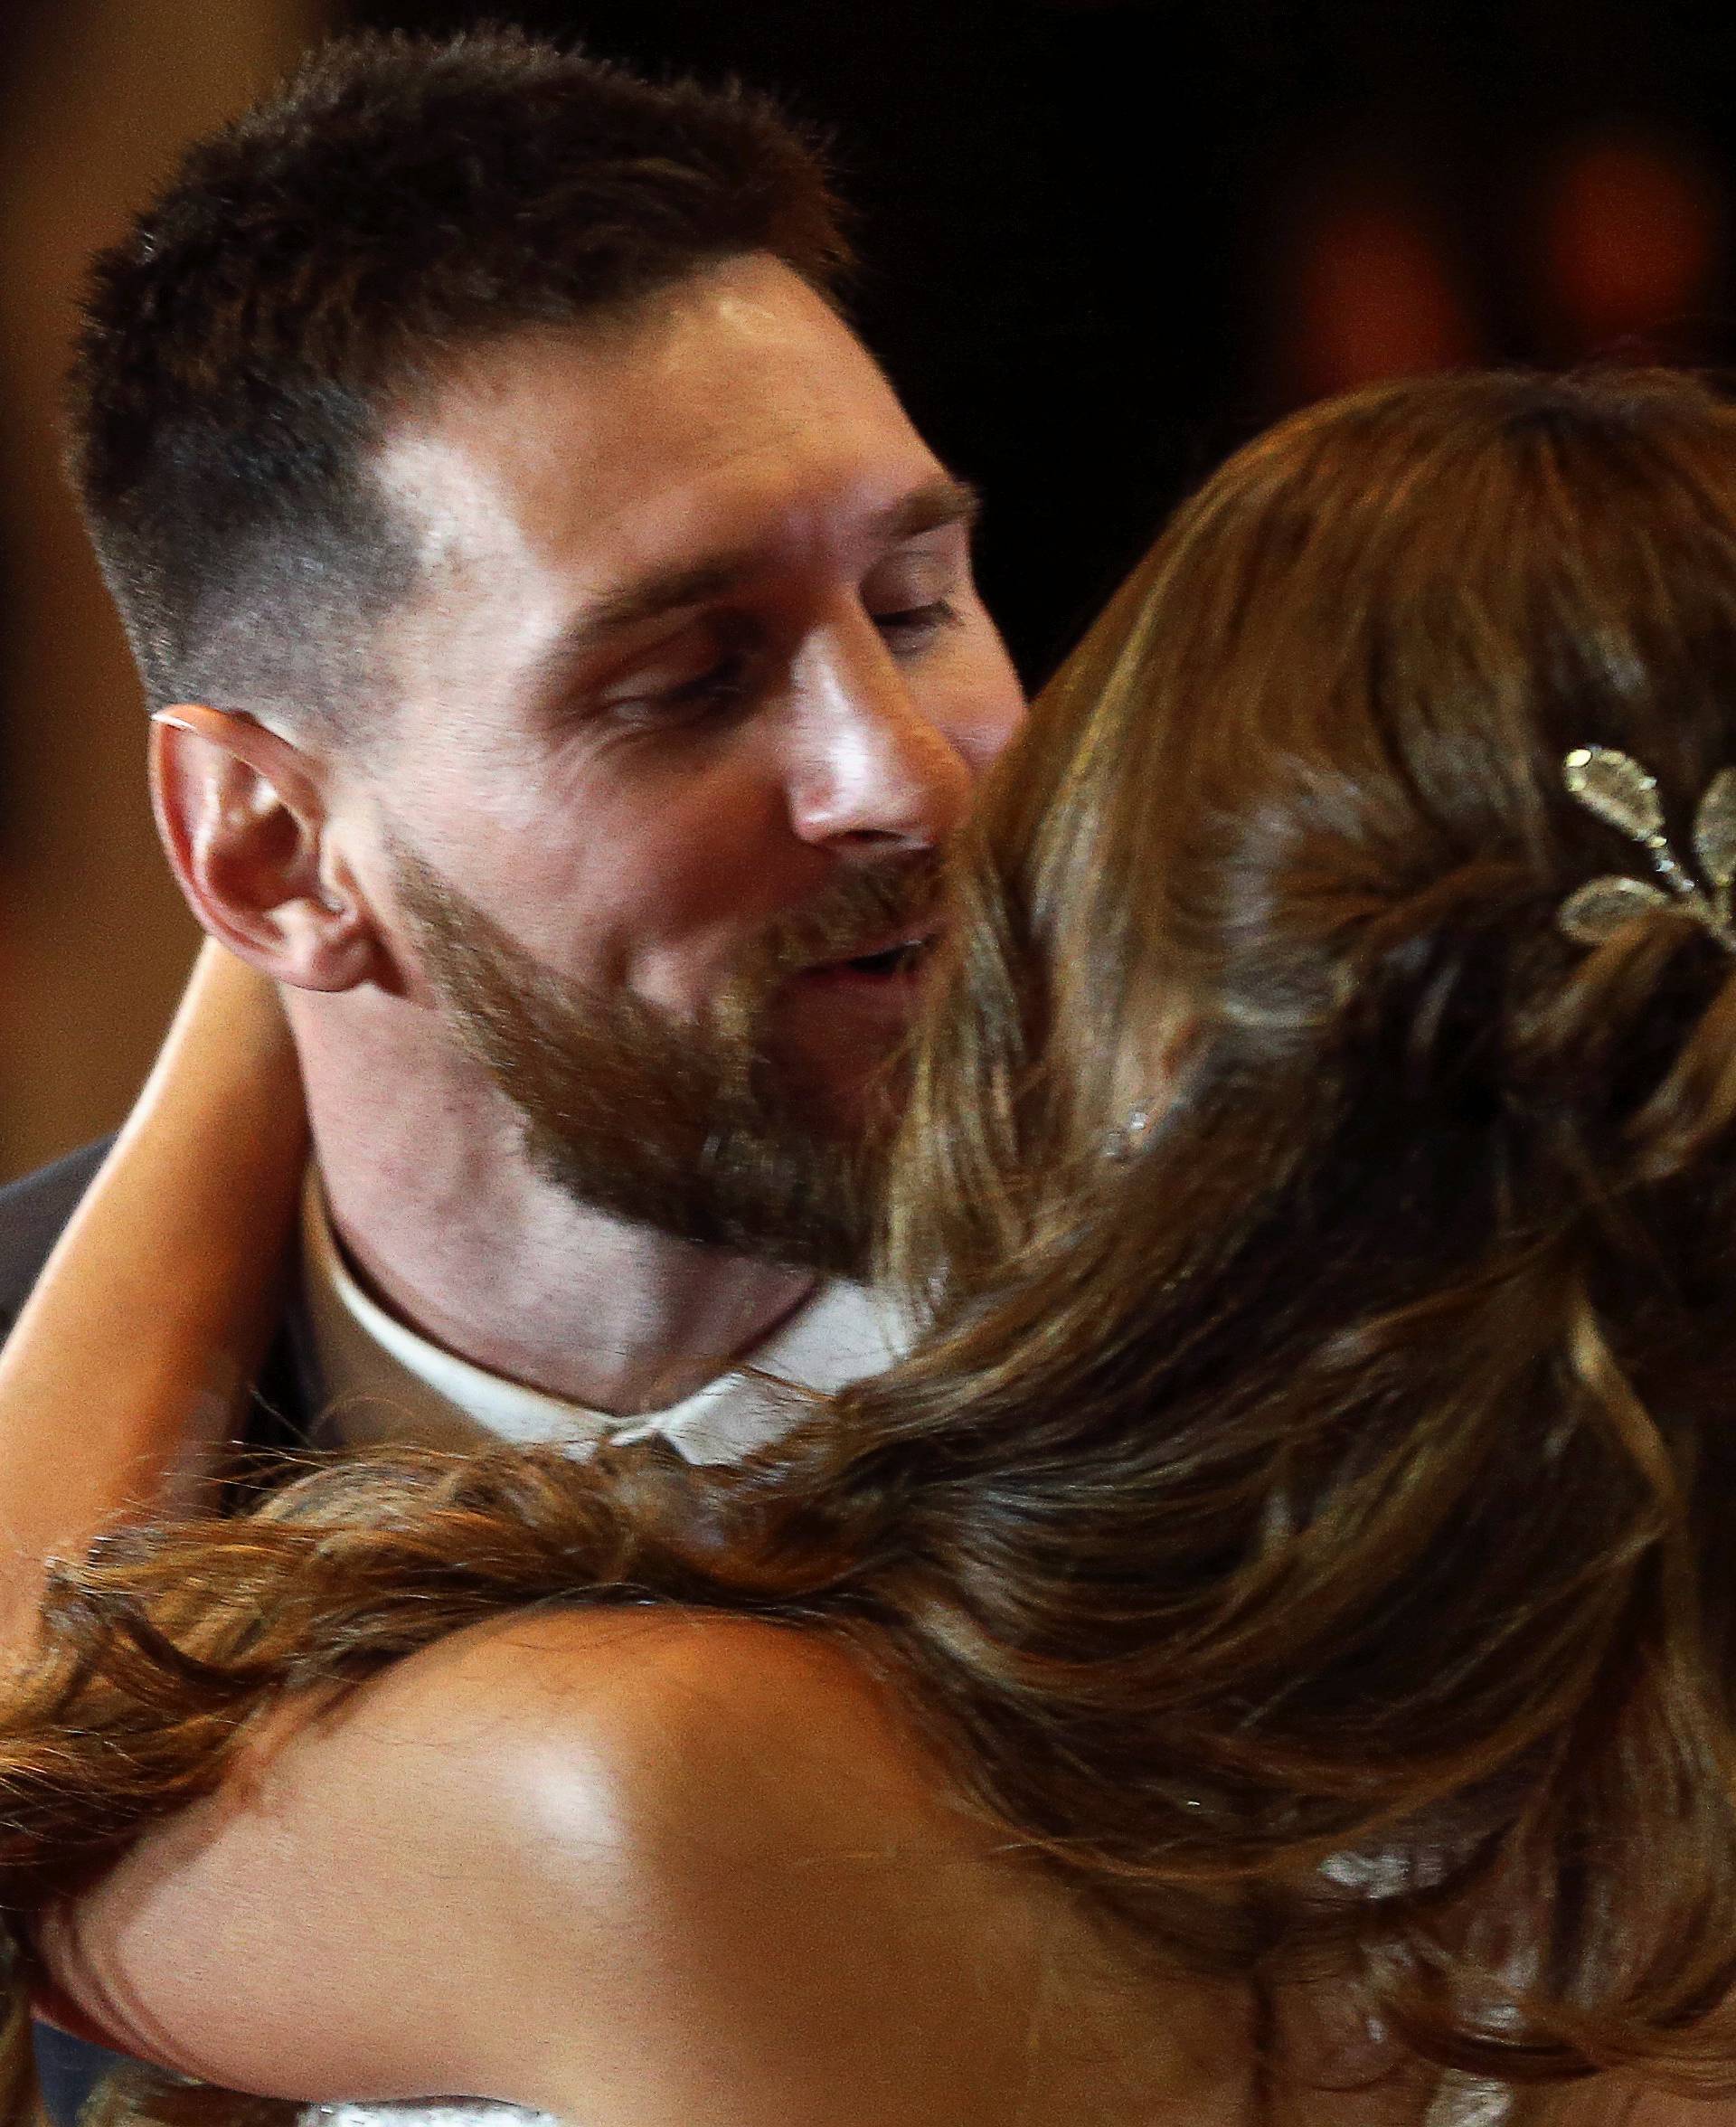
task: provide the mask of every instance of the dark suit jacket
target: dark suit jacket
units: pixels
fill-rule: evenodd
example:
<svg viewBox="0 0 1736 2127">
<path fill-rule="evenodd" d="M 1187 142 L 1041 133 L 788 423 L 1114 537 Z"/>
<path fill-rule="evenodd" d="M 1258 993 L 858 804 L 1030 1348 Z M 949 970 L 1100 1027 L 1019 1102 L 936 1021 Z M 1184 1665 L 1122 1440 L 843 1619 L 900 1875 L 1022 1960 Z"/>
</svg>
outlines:
<svg viewBox="0 0 1736 2127">
<path fill-rule="evenodd" d="M 0 1338 L 11 1328 L 59 1235 L 71 1215 L 108 1147 L 106 1141 L 84 1149 L 0 1190 Z M 35 2049 L 45 2103 L 55 2127 L 71 2127 L 83 2103 L 101 2076 L 119 2063 L 119 2056 L 40 2024 L 35 2027 Z M 305 1396 L 287 1336 L 280 1337 L 256 1385 L 248 1440 L 261 1453 L 296 1444 L 303 1436 L 307 1414 Z"/>
</svg>

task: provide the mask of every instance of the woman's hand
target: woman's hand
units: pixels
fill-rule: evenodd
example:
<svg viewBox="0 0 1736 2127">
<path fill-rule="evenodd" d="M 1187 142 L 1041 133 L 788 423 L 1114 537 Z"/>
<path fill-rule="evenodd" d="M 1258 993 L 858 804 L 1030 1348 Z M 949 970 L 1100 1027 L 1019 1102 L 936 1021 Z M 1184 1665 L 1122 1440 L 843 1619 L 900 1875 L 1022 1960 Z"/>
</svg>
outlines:
<svg viewBox="0 0 1736 2127">
<path fill-rule="evenodd" d="M 48 1557 L 82 1545 L 118 1515 L 201 1506 L 228 1444 L 275 1315 L 307 1148 L 307 1124 L 293 1049 L 273 986 L 219 946 L 206 943 L 155 1068 L 125 1128 L 50 1260 L 0 1357 L 0 1640 L 27 1629 Z"/>
</svg>

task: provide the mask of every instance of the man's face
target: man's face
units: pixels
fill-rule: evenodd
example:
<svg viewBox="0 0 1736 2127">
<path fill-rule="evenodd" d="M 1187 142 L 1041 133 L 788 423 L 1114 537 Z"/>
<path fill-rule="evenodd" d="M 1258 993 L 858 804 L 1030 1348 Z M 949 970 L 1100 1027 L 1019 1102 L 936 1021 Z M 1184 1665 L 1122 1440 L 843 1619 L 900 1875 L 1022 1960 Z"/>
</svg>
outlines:
<svg viewBox="0 0 1736 2127">
<path fill-rule="evenodd" d="M 366 761 L 377 903 L 400 913 L 411 973 L 520 1107 L 533 1158 L 580 1198 L 690 1237 L 835 1262 L 844 1253 L 843 1202 L 825 1209 L 877 1113 L 887 1068 L 910 1020 L 934 917 L 934 859 L 1023 711 L 1014 675 L 975 592 L 968 561 L 969 499 L 925 448 L 861 345 L 796 275 L 752 257 L 698 275 L 607 331 L 516 336 L 476 353 L 388 440 L 379 469 L 389 496 L 423 534 L 427 583 L 387 632 L 397 699 L 388 735 Z"/>
</svg>

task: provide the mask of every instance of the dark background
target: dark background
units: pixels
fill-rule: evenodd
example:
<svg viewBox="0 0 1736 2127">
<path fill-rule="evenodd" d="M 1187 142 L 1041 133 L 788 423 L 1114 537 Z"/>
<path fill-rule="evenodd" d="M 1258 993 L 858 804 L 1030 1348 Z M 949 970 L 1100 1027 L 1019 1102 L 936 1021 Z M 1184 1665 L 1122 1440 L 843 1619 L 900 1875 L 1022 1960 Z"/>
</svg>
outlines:
<svg viewBox="0 0 1736 2127">
<path fill-rule="evenodd" d="M 1736 7 L 1706 0 L 550 0 L 488 7 L 372 0 L 14 0 L 0 36 L 0 1174 L 24 1167 L 111 1119 L 141 1070 L 193 938 L 157 866 L 143 808 L 137 698 L 53 475 L 52 397 L 78 260 L 138 199 L 180 141 L 235 106 L 326 26 L 442 29 L 506 18 L 650 70 L 748 78 L 828 134 L 863 258 L 851 304 L 936 447 L 986 493 L 983 581 L 1028 677 L 1039 682 L 1189 483 L 1276 412 L 1373 377 L 1467 362 L 1653 358 L 1722 365 L 1732 358 L 1730 218 L 1736 190 Z"/>
<path fill-rule="evenodd" d="M 481 17 L 510 19 L 655 71 L 677 66 L 716 80 L 732 73 L 767 88 L 827 136 L 863 264 L 849 293 L 852 310 L 940 454 L 985 489 L 989 506 L 982 550 L 986 590 L 1028 674 L 1040 673 L 1146 537 L 1184 468 L 1204 464 L 1240 390 L 1233 259 L 1242 210 L 1233 139 L 1222 120 L 1233 102 L 1227 8 L 1039 4 L 1024 0 L 973 8 L 952 0 L 869 0 L 858 6 L 783 0 L 721 6 L 696 0 L 589 0 L 496 10 L 363 2 L 346 18 L 367 26 L 457 29 Z"/>
<path fill-rule="evenodd" d="M 1177 491 L 1275 411 L 1364 376 L 1457 358 L 1574 360 L 1605 345 L 1720 360 L 1727 354 L 1721 222 L 1736 147 L 1736 8 L 1562 0 L 867 0 L 854 7 L 812 0 L 561 0 L 496 9 L 359 0 L 347 19 L 372 26 L 451 28 L 500 15 L 642 66 L 742 74 L 829 129 L 865 260 L 855 311 L 932 440 L 988 494 L 986 586 L 1028 675 L 1039 677 L 1139 550 Z M 1618 199 L 1587 202 L 1599 232 L 1561 198 L 1602 155 L 1608 192 L 1637 194 L 1657 286 L 1643 288 L 1645 260 L 1579 259 L 1573 247 L 1620 241 Z M 1626 302 L 1561 284 L 1599 266 L 1636 281 Z M 1698 233 L 1656 226 L 1674 191 Z"/>
</svg>

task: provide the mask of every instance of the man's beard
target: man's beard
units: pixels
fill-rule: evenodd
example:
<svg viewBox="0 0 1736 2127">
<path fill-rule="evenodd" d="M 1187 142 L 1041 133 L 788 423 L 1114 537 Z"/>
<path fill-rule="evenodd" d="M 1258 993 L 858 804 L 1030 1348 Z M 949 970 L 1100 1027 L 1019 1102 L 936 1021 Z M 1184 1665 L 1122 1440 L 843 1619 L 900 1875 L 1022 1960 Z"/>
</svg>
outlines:
<svg viewBox="0 0 1736 2127">
<path fill-rule="evenodd" d="M 872 1175 L 896 1108 L 901 1058 L 892 1054 L 846 1102 L 818 1072 L 776 1043 L 772 1014 L 778 992 L 797 972 L 931 927 L 938 897 L 938 859 L 929 854 L 852 870 L 804 910 L 768 924 L 707 1008 L 692 1019 L 618 988 L 606 990 L 561 976 L 530 953 L 433 867 L 399 844 L 393 852 L 397 893 L 445 1017 L 463 1047 L 484 1066 L 516 1111 L 533 1168 L 580 1203 L 687 1241 L 829 1272 L 860 1273 L 870 1250 Z"/>
</svg>

